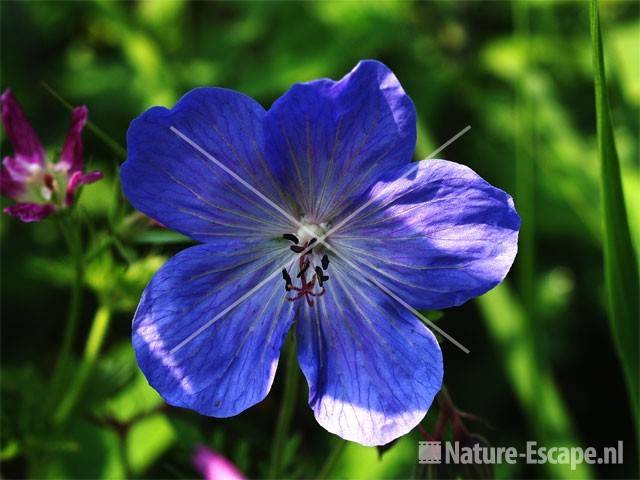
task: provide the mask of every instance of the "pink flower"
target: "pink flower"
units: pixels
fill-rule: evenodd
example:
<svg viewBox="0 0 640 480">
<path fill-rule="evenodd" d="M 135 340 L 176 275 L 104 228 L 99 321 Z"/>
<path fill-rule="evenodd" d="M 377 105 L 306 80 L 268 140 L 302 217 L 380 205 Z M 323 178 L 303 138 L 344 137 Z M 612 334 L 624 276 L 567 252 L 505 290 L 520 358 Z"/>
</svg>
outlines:
<svg viewBox="0 0 640 480">
<path fill-rule="evenodd" d="M 243 480 L 245 478 L 229 460 L 203 445 L 199 445 L 197 448 L 193 458 L 193 463 L 195 467 L 203 476 L 204 480 Z"/>
<path fill-rule="evenodd" d="M 72 113 L 72 121 L 58 163 L 48 162 L 44 149 L 37 135 L 11 91 L 7 89 L 0 98 L 1 119 L 8 137 L 14 148 L 14 156 L 4 157 L 0 171 L 0 193 L 17 202 L 3 209 L 5 213 L 17 217 L 24 222 L 39 221 L 58 210 L 70 207 L 74 202 L 77 189 L 82 185 L 92 183 L 103 178 L 101 171 L 83 172 L 83 147 L 81 139 L 81 132 L 87 120 L 88 111 L 85 106 L 75 107 Z"/>
</svg>

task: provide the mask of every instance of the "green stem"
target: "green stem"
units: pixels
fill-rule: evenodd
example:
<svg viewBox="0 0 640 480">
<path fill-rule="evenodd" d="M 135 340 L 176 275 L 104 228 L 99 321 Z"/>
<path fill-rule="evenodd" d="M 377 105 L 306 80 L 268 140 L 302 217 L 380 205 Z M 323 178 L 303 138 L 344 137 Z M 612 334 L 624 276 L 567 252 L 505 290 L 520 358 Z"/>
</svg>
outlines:
<svg viewBox="0 0 640 480">
<path fill-rule="evenodd" d="M 332 450 L 329 456 L 324 463 L 316 477 L 318 479 L 323 479 L 327 478 L 335 466 L 342 453 L 344 449 L 347 445 L 347 441 L 338 440 Z"/>
<path fill-rule="evenodd" d="M 76 404 L 93 370 L 102 347 L 107 332 L 111 317 L 111 311 L 104 305 L 99 307 L 95 314 L 85 347 L 83 357 L 78 370 L 54 414 L 54 424 L 61 425 L 65 423 Z"/>
<path fill-rule="evenodd" d="M 279 478 L 281 471 L 287 435 L 295 407 L 297 395 L 298 377 L 298 370 L 295 343 L 295 336 L 291 335 L 287 348 L 286 371 L 285 373 L 286 377 L 283 397 L 277 422 L 275 433 L 275 437 L 272 451 L 269 478 Z"/>
<path fill-rule="evenodd" d="M 62 343 L 52 378 L 51 389 L 52 395 L 51 397 L 52 401 L 56 401 L 58 397 L 59 391 L 70 362 L 71 349 L 74 341 L 82 307 L 82 289 L 84 281 L 84 269 L 81 227 L 80 223 L 75 221 L 70 217 L 63 217 L 60 222 L 61 229 L 68 248 L 73 266 L 74 275 L 72 284 L 67 318 Z"/>
</svg>

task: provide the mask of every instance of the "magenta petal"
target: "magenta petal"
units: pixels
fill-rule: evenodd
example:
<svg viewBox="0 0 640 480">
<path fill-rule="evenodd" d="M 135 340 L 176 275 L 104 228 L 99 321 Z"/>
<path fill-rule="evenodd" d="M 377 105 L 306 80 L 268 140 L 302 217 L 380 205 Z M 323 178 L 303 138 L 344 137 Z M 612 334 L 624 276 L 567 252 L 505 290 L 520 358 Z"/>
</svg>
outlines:
<svg viewBox="0 0 640 480">
<path fill-rule="evenodd" d="M 100 171 L 99 170 L 95 170 L 88 173 L 83 174 L 82 180 L 82 184 L 90 184 L 95 182 L 103 178 L 104 174 Z"/>
<path fill-rule="evenodd" d="M 193 463 L 195 467 L 203 476 L 205 480 L 242 480 L 245 478 L 232 463 L 228 459 L 206 447 L 199 445 L 193 458 Z"/>
<path fill-rule="evenodd" d="M 67 187 L 67 191 L 74 190 L 81 185 L 93 183 L 103 178 L 103 174 L 100 170 L 97 170 L 87 173 L 80 172 L 78 171 L 72 174 L 69 180 Z"/>
<path fill-rule="evenodd" d="M 14 157 L 5 157 L 3 164 L 7 171 L 16 182 L 23 183 L 27 182 L 28 178 L 33 174 L 33 171 L 39 169 L 40 167 L 30 162 L 30 160 L 22 155 L 17 155 Z"/>
<path fill-rule="evenodd" d="M 75 171 L 71 176 L 67 185 L 65 197 L 65 206 L 69 206 L 72 205 L 75 199 L 75 191 L 81 185 L 93 183 L 103 178 L 103 173 L 97 170 L 85 174 L 81 171 Z"/>
<path fill-rule="evenodd" d="M 60 160 L 56 166 L 61 169 L 66 171 L 71 174 L 82 169 L 83 163 L 83 146 L 81 137 L 81 133 L 87 121 L 88 114 L 88 110 L 86 106 L 75 107 L 72 113 L 72 121 L 62 151 Z"/>
<path fill-rule="evenodd" d="M 6 156 L 0 169 L 0 194 L 9 198 L 15 199 L 25 191 L 25 187 L 24 182 L 17 180 L 10 167 L 15 159 Z"/>
<path fill-rule="evenodd" d="M 8 137 L 14 148 L 16 154 L 24 157 L 29 163 L 43 164 L 45 155 L 44 150 L 35 132 L 19 104 L 10 90 L 6 90 L 0 98 L 0 109 L 2 121 Z"/>
<path fill-rule="evenodd" d="M 55 211 L 55 206 L 51 204 L 23 203 L 16 203 L 5 208 L 4 213 L 18 218 L 22 221 L 27 223 L 32 222 L 41 221 Z"/>
</svg>

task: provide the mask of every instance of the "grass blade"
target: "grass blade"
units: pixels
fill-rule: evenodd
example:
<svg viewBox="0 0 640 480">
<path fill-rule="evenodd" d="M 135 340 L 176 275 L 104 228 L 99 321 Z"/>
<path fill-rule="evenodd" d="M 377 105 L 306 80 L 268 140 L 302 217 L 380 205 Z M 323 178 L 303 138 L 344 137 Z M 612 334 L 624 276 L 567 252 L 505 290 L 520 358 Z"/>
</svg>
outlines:
<svg viewBox="0 0 640 480">
<path fill-rule="evenodd" d="M 638 348 L 640 308 L 638 266 L 636 255 L 632 243 L 622 187 L 620 169 L 615 142 L 607 93 L 603 49 L 597 0 L 591 0 L 591 28 L 595 84 L 596 120 L 599 158 L 601 166 L 601 191 L 603 207 L 604 231 L 603 237 L 605 278 L 607 291 L 610 324 L 618 352 L 623 366 L 637 427 L 638 427 Z"/>
</svg>

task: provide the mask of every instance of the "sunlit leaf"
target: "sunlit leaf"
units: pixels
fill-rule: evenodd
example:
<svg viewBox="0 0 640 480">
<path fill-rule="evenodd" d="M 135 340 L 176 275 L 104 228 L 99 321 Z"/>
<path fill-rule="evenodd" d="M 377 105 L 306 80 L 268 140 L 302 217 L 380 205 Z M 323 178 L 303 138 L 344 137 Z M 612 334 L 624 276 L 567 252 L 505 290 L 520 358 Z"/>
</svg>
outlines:
<svg viewBox="0 0 640 480">
<path fill-rule="evenodd" d="M 128 433 L 126 441 L 126 451 L 128 463 L 131 469 L 135 474 L 139 474 L 143 472 L 148 468 L 176 441 L 176 433 L 171 423 L 164 415 L 157 414 L 143 418 L 134 424 Z"/>
<path fill-rule="evenodd" d="M 121 422 L 126 423 L 137 417 L 154 410 L 164 403 L 156 391 L 151 388 L 140 372 L 137 372 L 134 381 L 129 384 L 114 396 L 108 399 L 99 410 L 100 414 Z"/>
</svg>

